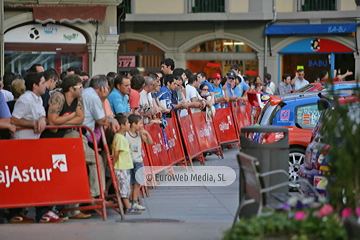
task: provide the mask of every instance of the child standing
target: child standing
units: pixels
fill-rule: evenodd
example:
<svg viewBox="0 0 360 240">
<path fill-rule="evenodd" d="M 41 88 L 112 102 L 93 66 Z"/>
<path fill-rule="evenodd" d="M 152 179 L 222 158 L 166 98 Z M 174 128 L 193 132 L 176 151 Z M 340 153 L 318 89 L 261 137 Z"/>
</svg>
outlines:
<svg viewBox="0 0 360 240">
<path fill-rule="evenodd" d="M 128 118 L 130 126 L 129 131 L 124 135 L 129 143 L 132 161 L 133 161 L 134 168 L 130 170 L 131 176 L 130 185 L 131 183 L 131 188 L 130 201 L 133 208 L 140 210 L 145 210 L 146 208 L 144 206 L 140 205 L 138 201 L 140 192 L 140 185 L 145 183 L 143 177 L 144 175 L 142 167 L 143 167 L 142 150 L 142 140 L 146 144 L 152 145 L 153 141 L 149 133 L 144 129 L 142 117 L 139 115 L 131 114 Z M 137 170 L 142 171 L 142 172 L 136 175 Z"/>
<path fill-rule="evenodd" d="M 128 120 L 126 116 L 120 113 L 115 116 L 115 118 L 118 122 L 120 126 L 120 130 L 115 134 L 112 145 L 113 154 L 113 158 L 114 172 L 116 177 L 120 192 L 121 198 L 125 208 L 125 214 L 140 214 L 141 212 L 131 206 L 129 201 L 130 193 L 130 170 L 133 169 L 133 164 L 130 153 L 129 144 L 125 137 L 126 132 L 130 130 L 130 125 Z"/>
</svg>

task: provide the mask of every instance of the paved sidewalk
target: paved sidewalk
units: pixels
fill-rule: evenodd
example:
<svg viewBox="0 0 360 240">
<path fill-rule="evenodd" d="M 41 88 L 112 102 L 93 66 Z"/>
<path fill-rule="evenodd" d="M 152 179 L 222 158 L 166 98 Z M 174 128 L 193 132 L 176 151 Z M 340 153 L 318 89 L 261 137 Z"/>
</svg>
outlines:
<svg viewBox="0 0 360 240">
<path fill-rule="evenodd" d="M 207 156 L 206 166 L 228 166 L 234 169 L 237 175 L 237 180 L 229 186 L 223 187 L 159 187 L 156 189 L 150 189 L 150 197 L 143 198 L 143 205 L 148 208 L 139 215 L 126 215 L 126 220 L 157 219 L 169 219 L 182 221 L 177 223 L 155 223 L 151 222 L 143 223 L 132 223 L 119 221 L 121 217 L 111 209 L 108 210 L 108 218 L 106 222 L 102 221 L 102 217 L 95 213 L 91 219 L 83 220 L 70 220 L 60 224 L 35 224 L 13 225 L 8 224 L 0 225 L 0 239 L 22 239 L 26 235 L 26 240 L 35 239 L 98 239 L 102 238 L 111 239 L 138 239 L 142 238 L 151 239 L 214 239 L 222 237 L 222 232 L 231 226 L 238 204 L 238 178 L 239 168 L 236 159 L 236 155 L 240 149 L 236 148 L 228 150 L 224 150 L 224 159 L 220 159 L 215 155 Z M 28 215 L 33 216 L 33 210 Z M 200 165 L 198 161 L 193 165 Z"/>
</svg>

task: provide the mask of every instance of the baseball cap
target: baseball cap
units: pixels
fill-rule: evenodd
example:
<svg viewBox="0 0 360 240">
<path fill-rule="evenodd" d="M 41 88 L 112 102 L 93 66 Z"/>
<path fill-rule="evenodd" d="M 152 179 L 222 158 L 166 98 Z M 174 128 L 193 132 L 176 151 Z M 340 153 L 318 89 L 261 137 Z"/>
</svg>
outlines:
<svg viewBox="0 0 360 240">
<path fill-rule="evenodd" d="M 213 80 L 214 79 L 216 78 L 221 79 L 221 75 L 218 73 L 214 73 L 212 76 Z"/>
<path fill-rule="evenodd" d="M 229 71 L 226 76 L 229 78 L 234 78 L 234 80 L 236 76 L 234 72 L 233 71 Z"/>
</svg>

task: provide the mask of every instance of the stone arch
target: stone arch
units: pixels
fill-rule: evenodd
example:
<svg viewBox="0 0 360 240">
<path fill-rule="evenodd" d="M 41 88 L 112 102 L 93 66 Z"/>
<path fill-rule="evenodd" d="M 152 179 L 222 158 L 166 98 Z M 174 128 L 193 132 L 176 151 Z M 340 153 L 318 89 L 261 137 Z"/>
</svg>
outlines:
<svg viewBox="0 0 360 240">
<path fill-rule="evenodd" d="M 272 47 L 272 52 L 277 54 L 280 51 L 291 44 L 301 40 L 312 38 L 317 38 L 319 37 L 307 36 L 301 36 L 303 37 L 296 36 L 292 36 L 283 40 Z M 354 51 L 356 51 L 355 43 L 354 42 L 339 36 L 330 35 L 328 36 L 323 36 L 320 38 L 331 40 L 342 44 L 347 47 L 348 47 Z"/>
<path fill-rule="evenodd" d="M 151 44 L 152 44 L 160 49 L 165 52 L 169 52 L 169 48 L 165 45 L 159 41 L 155 39 L 143 34 L 131 33 L 127 33 L 123 34 L 120 34 L 120 39 L 121 41 L 126 40 L 138 40 L 147 42 Z"/>
<path fill-rule="evenodd" d="M 235 34 L 225 32 L 221 34 L 214 32 L 212 33 L 204 34 L 187 41 L 178 48 L 179 53 L 180 52 L 187 52 L 199 44 L 209 41 L 217 39 L 228 39 L 243 42 L 247 45 L 254 49 L 258 53 L 263 51 L 263 48 L 253 43 L 253 42 L 246 38 Z"/>
<path fill-rule="evenodd" d="M 5 20 L 4 23 L 4 31 L 17 26 L 21 24 L 33 22 L 34 20 L 32 11 L 27 13 L 25 13 L 14 16 Z M 89 40 L 89 43 L 94 43 L 95 41 L 95 34 L 96 28 L 91 24 L 85 24 L 77 23 L 73 25 L 74 28 L 79 30 L 84 33 Z M 101 35 L 98 36 L 101 38 Z M 54 23 L 57 24 L 59 23 Z"/>
</svg>

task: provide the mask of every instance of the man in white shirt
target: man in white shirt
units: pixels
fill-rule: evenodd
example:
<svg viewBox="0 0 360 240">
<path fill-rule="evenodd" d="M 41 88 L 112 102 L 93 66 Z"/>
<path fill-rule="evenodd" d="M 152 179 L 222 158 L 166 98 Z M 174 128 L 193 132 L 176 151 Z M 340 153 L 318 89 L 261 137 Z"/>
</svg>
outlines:
<svg viewBox="0 0 360 240">
<path fill-rule="evenodd" d="M 196 77 L 197 76 L 190 76 L 189 80 L 188 78 L 188 83 L 186 86 L 186 101 L 188 104 L 186 105 L 190 108 L 191 108 L 192 113 L 201 111 L 202 108 L 205 107 L 201 102 L 200 99 L 201 98 L 198 92 L 197 91 L 198 86 L 199 88 L 199 83 Z"/>
<path fill-rule="evenodd" d="M 151 77 L 147 76 L 145 76 L 144 79 L 145 79 L 145 83 L 143 87 L 143 89 L 140 93 L 140 98 L 139 103 L 141 110 L 142 108 L 142 112 L 144 123 L 144 124 L 148 124 L 149 122 L 149 117 L 155 113 L 155 110 L 153 106 L 153 100 L 151 94 L 152 89 L 153 91 L 153 80 Z"/>
<path fill-rule="evenodd" d="M 297 90 L 309 84 L 309 82 L 303 77 L 305 76 L 304 69 L 298 69 L 298 71 L 297 71 L 295 76 L 291 81 L 291 85 L 294 86 L 294 89 Z"/>
<path fill-rule="evenodd" d="M 25 83 L 27 91 L 22 95 L 18 99 L 15 104 L 12 119 L 12 124 L 23 127 L 29 127 L 34 129 L 17 130 L 13 137 L 16 139 L 38 139 L 40 135 L 44 130 L 46 126 L 46 115 L 41 96 L 44 94 L 46 89 L 45 80 L 43 73 L 30 73 L 25 76 Z"/>
<path fill-rule="evenodd" d="M 271 80 L 271 75 L 268 73 L 265 74 L 266 89 L 265 91 L 269 94 L 274 95 L 276 90 L 276 86 L 275 85 Z"/>
</svg>

